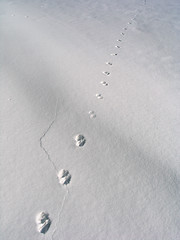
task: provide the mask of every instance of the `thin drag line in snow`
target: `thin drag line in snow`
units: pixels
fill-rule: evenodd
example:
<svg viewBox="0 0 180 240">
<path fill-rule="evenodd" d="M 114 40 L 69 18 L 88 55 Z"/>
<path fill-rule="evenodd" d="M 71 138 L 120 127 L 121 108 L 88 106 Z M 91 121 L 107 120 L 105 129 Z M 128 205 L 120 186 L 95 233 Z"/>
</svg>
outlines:
<svg viewBox="0 0 180 240">
<path fill-rule="evenodd" d="M 57 230 L 57 226 L 60 220 L 60 217 L 63 210 L 66 198 L 69 193 L 68 187 L 66 185 L 66 194 L 65 194 L 62 202 L 61 207 L 58 214 L 58 219 L 56 223 L 55 227 L 52 234 L 51 239 L 52 240 L 54 239 L 54 234 L 55 234 Z"/>
<path fill-rule="evenodd" d="M 55 164 L 51 158 L 50 154 L 48 152 L 44 146 L 43 145 L 43 141 L 42 141 L 45 137 L 53 125 L 57 117 L 57 112 L 58 102 L 58 98 L 56 102 L 55 113 L 54 118 L 51 122 L 47 129 L 40 138 L 39 140 L 41 149 L 43 149 L 43 150 L 47 156 L 47 157 L 49 161 L 52 165 L 54 169 L 56 172 L 57 174 L 58 172 L 57 168 Z"/>
</svg>

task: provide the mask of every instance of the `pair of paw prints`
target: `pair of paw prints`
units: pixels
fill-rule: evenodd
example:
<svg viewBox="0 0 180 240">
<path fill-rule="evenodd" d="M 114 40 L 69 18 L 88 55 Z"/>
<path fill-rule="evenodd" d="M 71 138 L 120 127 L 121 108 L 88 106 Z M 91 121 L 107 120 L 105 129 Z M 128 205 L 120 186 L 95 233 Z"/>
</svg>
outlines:
<svg viewBox="0 0 180 240">
<path fill-rule="evenodd" d="M 51 224 L 51 219 L 50 221 L 49 214 L 46 212 L 40 212 L 36 217 L 37 231 L 44 234 L 47 232 Z"/>
<path fill-rule="evenodd" d="M 84 146 L 85 142 L 86 144 L 86 138 L 81 134 L 76 134 L 78 135 L 74 136 L 75 144 L 77 147 L 81 147 Z"/>
<path fill-rule="evenodd" d="M 94 111 L 89 111 L 88 113 L 90 118 L 92 119 L 96 118 L 96 115 Z"/>
<path fill-rule="evenodd" d="M 62 185 L 66 185 L 70 183 L 71 179 L 71 175 L 68 170 L 62 169 L 61 169 L 58 174 L 59 183 Z"/>
</svg>

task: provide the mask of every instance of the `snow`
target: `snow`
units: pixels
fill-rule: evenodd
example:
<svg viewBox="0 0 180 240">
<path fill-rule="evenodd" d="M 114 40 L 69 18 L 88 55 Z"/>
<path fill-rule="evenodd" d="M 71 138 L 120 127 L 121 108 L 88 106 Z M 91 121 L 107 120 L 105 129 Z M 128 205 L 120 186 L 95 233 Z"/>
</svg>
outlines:
<svg viewBox="0 0 180 240">
<path fill-rule="evenodd" d="M 0 99 L 1 141 L 1 167 L 0 182 L 1 194 L 0 198 L 1 208 L 0 235 L 2 240 L 46 239 L 53 240 L 59 239 L 88 240 L 92 239 L 151 240 L 180 240 L 180 164 L 179 160 L 180 152 L 180 82 L 180 5 L 178 0 L 141 1 L 137 0 L 89 0 L 85 1 L 45 0 L 1 0 L 0 5 L 0 60 L 1 68 L 0 72 L 1 86 Z M 50 216 L 51 225 L 45 235 L 37 231 L 36 217 L 42 210 Z M 61 169 L 67 169 L 71 177 L 70 184 L 60 185 L 57 176 Z M 85 145 L 78 148 L 73 138 L 79 133 L 85 138 Z M 110 74 L 106 76 L 102 72 Z"/>
</svg>

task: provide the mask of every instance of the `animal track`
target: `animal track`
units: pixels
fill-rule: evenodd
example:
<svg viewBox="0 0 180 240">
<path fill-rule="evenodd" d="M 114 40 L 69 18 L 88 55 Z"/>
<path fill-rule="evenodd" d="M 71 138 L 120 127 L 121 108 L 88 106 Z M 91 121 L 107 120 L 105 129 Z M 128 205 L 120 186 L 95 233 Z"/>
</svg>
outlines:
<svg viewBox="0 0 180 240">
<path fill-rule="evenodd" d="M 96 116 L 96 115 L 94 111 L 90 111 L 88 113 L 90 118 L 92 119 L 97 117 Z"/>
<path fill-rule="evenodd" d="M 106 64 L 112 66 L 112 63 L 110 62 L 106 62 Z"/>
<path fill-rule="evenodd" d="M 110 72 L 106 72 L 108 71 L 104 72 L 101 72 L 104 74 L 108 76 L 110 75 Z"/>
<path fill-rule="evenodd" d="M 37 215 L 36 219 L 37 227 L 38 232 L 45 234 L 48 230 L 51 224 L 51 220 L 49 218 L 49 214 L 46 212 L 41 212 Z"/>
<path fill-rule="evenodd" d="M 119 54 L 115 53 L 112 53 L 109 55 L 113 56 L 117 56 Z"/>
<path fill-rule="evenodd" d="M 75 136 L 74 139 L 76 143 L 77 148 L 78 147 L 80 147 L 84 146 L 85 142 L 86 144 L 86 140 L 84 136 L 80 134 L 79 134 Z"/>
<path fill-rule="evenodd" d="M 103 81 L 99 82 L 104 86 L 108 86 L 109 84 L 107 82 Z"/>
<path fill-rule="evenodd" d="M 65 185 L 66 185 L 70 182 L 71 178 L 71 176 L 67 170 L 60 171 L 59 174 L 56 166 L 49 153 L 46 149 L 43 144 L 43 138 L 45 138 L 48 132 L 49 132 L 57 118 L 58 100 L 57 98 L 57 100 L 55 110 L 55 114 L 53 119 L 46 130 L 40 138 L 39 140 L 40 144 L 40 146 L 47 156 L 48 159 L 53 166 L 55 171 L 58 176 L 60 184 Z M 37 216 L 36 220 L 37 224 L 37 230 L 42 233 L 46 233 L 48 230 L 51 224 L 51 221 L 48 216 L 49 216 L 49 214 L 44 212 L 42 212 Z M 59 222 L 61 213 L 63 210 L 66 198 L 69 192 L 68 188 L 66 188 L 66 194 L 65 194 L 59 211 L 58 216 L 58 220 L 56 223 L 55 228 L 52 234 L 51 239 L 52 240 L 54 235 L 57 230 L 57 225 Z"/>
<path fill-rule="evenodd" d="M 58 222 L 59 224 L 61 213 L 63 210 L 67 195 L 68 195 L 69 191 L 67 186 L 70 182 L 72 177 L 68 170 L 62 169 L 58 172 L 57 173 L 57 168 L 53 160 L 52 160 L 50 155 L 46 149 L 43 144 L 43 140 L 52 127 L 57 117 L 57 112 L 58 98 L 57 100 L 54 117 L 53 119 L 39 140 L 41 149 L 42 149 L 47 156 L 48 160 L 50 161 L 53 166 L 58 178 L 60 184 L 66 186 L 66 193 L 63 198 L 62 202 L 58 215 L 58 220 L 56 224 L 55 228 L 52 234 L 51 240 L 53 240 L 53 237 L 58 228 L 57 227 Z M 36 220 L 37 228 L 38 232 L 45 234 L 48 230 L 51 224 L 51 221 L 47 212 L 41 212 L 36 216 Z M 74 137 L 75 143 L 77 147 L 83 147 L 86 142 L 86 138 L 81 134 L 79 134 Z M 90 118 L 96 118 L 96 115 L 94 111 L 89 111 L 88 113 Z M 96 97 L 98 99 L 103 99 L 103 96 L 97 92 Z M 104 86 L 108 86 L 109 84 L 105 81 L 101 81 L 100 83 Z M 136 19 L 137 15 L 136 15 L 127 23 L 130 25 L 132 24 L 132 20 Z M 102 73 L 108 76 L 112 73 L 105 71 L 104 71 Z M 112 53 L 109 55 L 113 56 L 117 56 L 119 54 L 117 53 Z M 114 65 L 110 62 L 106 62 L 107 65 L 111 66 Z M 126 27 L 121 31 L 127 31 L 129 29 Z M 117 42 L 122 42 L 122 40 L 117 38 Z M 121 35 L 125 36 L 125 32 L 121 32 Z M 120 48 L 120 46 L 116 44 L 115 48 Z M 16 15 L 12 14 L 11 16 L 13 17 Z M 25 18 L 26 18 L 30 17 L 26 15 Z M 146 0 L 145 3 L 146 5 Z M 12 99 L 7 99 L 10 100 Z"/>
<path fill-rule="evenodd" d="M 100 94 L 96 94 L 96 97 L 99 99 L 103 99 L 103 96 Z"/>
<path fill-rule="evenodd" d="M 58 174 L 59 183 L 62 185 L 66 185 L 70 183 L 71 180 L 71 176 L 68 170 L 62 169 L 61 169 Z"/>
</svg>

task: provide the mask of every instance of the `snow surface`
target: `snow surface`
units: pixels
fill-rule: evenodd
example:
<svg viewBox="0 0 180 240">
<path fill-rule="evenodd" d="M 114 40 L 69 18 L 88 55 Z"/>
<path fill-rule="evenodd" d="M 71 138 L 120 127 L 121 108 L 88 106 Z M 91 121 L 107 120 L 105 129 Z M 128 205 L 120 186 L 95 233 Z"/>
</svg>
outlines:
<svg viewBox="0 0 180 240">
<path fill-rule="evenodd" d="M 180 4 L 178 0 L 141 1 L 137 0 L 67 0 L 30 0 L 0 0 L 0 75 L 1 87 L 0 98 L 1 110 L 0 114 L 1 126 L 1 164 L 0 185 L 1 189 L 0 206 L 1 213 L 0 224 L 0 239 L 5 240 L 43 239 L 104 240 L 114 239 L 129 240 L 180 240 L 180 94 Z M 37 232 L 36 215 L 42 211 L 48 212 L 52 222 L 46 234 Z M 70 184 L 66 186 L 60 185 L 57 176 L 60 169 L 68 169 L 72 177 Z M 83 147 L 77 149 L 72 138 L 78 133 L 83 134 L 87 141 Z M 90 110 L 97 117 L 91 118 L 89 114 Z M 100 83 L 106 81 L 109 83 L 107 87 Z M 108 72 L 111 74 L 107 76 L 101 72 Z"/>
</svg>

